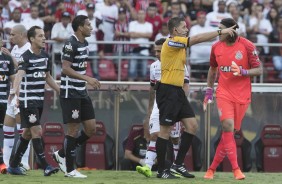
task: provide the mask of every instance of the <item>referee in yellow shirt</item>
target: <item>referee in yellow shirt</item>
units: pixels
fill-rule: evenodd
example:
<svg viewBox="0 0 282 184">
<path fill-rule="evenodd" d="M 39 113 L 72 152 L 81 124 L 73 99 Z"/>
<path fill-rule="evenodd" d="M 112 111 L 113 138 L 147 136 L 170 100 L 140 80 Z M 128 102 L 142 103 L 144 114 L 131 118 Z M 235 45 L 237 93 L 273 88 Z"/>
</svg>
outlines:
<svg viewBox="0 0 282 184">
<path fill-rule="evenodd" d="M 183 163 L 186 154 L 189 149 L 198 126 L 196 121 L 194 112 L 182 88 L 184 83 L 184 67 L 186 63 L 186 49 L 195 44 L 213 39 L 219 35 L 224 36 L 230 35 L 233 36 L 235 31 L 233 28 L 235 25 L 229 28 L 196 35 L 192 37 L 187 37 L 189 31 L 183 18 L 177 17 L 169 19 L 168 26 L 170 37 L 166 39 L 162 47 L 161 54 L 161 81 L 156 84 L 156 101 L 159 109 L 160 117 L 160 132 L 156 142 L 156 147 L 158 166 L 158 173 L 156 177 L 170 179 L 179 178 L 179 176 L 190 178 L 194 178 L 195 176 L 189 173 Z M 170 133 L 172 127 L 176 121 L 181 121 L 186 129 L 181 136 L 181 141 L 179 151 L 175 161 L 169 170 L 165 170 L 165 154 Z"/>
</svg>

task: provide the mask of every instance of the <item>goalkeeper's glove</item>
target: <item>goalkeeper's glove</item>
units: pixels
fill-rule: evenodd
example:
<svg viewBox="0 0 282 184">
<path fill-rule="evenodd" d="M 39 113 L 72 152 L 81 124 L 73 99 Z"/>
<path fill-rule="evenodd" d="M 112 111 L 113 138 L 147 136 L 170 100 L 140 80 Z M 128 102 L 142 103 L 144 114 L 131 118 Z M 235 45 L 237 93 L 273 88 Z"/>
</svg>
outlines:
<svg viewBox="0 0 282 184">
<path fill-rule="evenodd" d="M 205 112 L 207 108 L 207 104 L 212 103 L 213 99 L 213 88 L 209 87 L 207 87 L 204 100 L 203 103 L 203 109 Z"/>
<path fill-rule="evenodd" d="M 242 68 L 241 68 L 233 61 L 232 60 L 231 68 L 231 72 L 233 72 L 233 75 L 236 76 L 244 76 L 248 75 L 248 70 L 246 70 Z"/>
</svg>

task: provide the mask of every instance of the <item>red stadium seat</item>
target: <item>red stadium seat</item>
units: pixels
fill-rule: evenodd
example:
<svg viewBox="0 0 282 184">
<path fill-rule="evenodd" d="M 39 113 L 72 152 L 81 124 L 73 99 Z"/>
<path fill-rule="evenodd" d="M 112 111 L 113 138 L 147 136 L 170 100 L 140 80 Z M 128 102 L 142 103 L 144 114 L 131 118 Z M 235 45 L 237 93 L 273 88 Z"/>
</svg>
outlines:
<svg viewBox="0 0 282 184">
<path fill-rule="evenodd" d="M 99 61 L 98 70 L 99 76 L 101 81 L 102 80 L 117 80 L 117 75 L 115 70 L 115 66 L 112 60 L 103 59 Z"/>
<path fill-rule="evenodd" d="M 89 139 L 87 140 L 85 152 L 85 167 L 91 168 L 102 169 L 107 169 L 107 164 L 105 149 L 105 144 L 106 138 L 107 136 L 105 127 L 103 123 L 98 121 L 96 123 L 96 134 Z"/>
<path fill-rule="evenodd" d="M 281 172 L 282 170 L 282 129 L 280 125 L 265 125 L 262 132 L 261 137 L 263 145 L 263 160 L 262 164 L 263 166 L 263 170 L 266 172 Z"/>
<path fill-rule="evenodd" d="M 46 159 L 47 162 L 53 166 L 57 166 L 58 164 L 53 160 L 52 156 L 53 152 L 58 150 L 62 148 L 64 140 L 64 129 L 62 123 L 50 122 L 46 122 L 43 126 L 43 131 L 42 137 L 44 144 L 44 151 Z"/>
<path fill-rule="evenodd" d="M 135 124 L 134 126 L 133 124 L 130 130 L 129 135 L 132 131 L 136 131 L 139 130 L 143 128 L 143 124 Z"/>
<path fill-rule="evenodd" d="M 150 68 L 151 64 L 155 61 L 153 60 L 148 60 L 147 63 L 147 77 L 146 77 L 149 82 L 150 79 Z"/>
<path fill-rule="evenodd" d="M 185 165 L 189 171 L 194 171 L 193 156 L 193 150 L 192 146 L 191 146 L 185 157 L 184 162 Z"/>
<path fill-rule="evenodd" d="M 91 63 L 89 62 L 87 62 L 86 73 L 87 76 L 92 77 L 93 77 L 93 71 L 92 73 Z"/>
<path fill-rule="evenodd" d="M 128 80 L 128 71 L 129 65 L 128 60 L 122 60 L 121 63 L 121 80 Z"/>
<path fill-rule="evenodd" d="M 241 169 L 243 169 L 243 159 L 242 146 L 244 139 L 244 137 L 242 132 L 241 130 L 237 132 L 236 132 L 234 136 L 236 142 L 237 150 L 237 158 L 238 164 Z M 222 166 L 223 171 L 226 172 L 231 172 L 232 170 L 232 168 L 228 158 L 226 157 L 228 156 L 226 156 L 223 161 Z"/>
</svg>

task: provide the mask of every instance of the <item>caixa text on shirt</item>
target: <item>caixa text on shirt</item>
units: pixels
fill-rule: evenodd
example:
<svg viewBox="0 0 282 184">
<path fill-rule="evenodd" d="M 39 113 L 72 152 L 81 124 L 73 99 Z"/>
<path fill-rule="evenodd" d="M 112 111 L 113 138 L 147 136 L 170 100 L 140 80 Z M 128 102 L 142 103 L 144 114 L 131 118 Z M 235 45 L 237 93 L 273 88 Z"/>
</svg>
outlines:
<svg viewBox="0 0 282 184">
<path fill-rule="evenodd" d="M 78 65 L 79 68 L 86 68 L 87 66 L 87 62 L 85 60 L 84 62 L 80 62 Z"/>
<path fill-rule="evenodd" d="M 46 72 L 42 71 L 37 71 L 39 72 L 34 72 L 33 75 L 34 78 L 43 78 L 41 77 L 45 78 L 46 76 Z"/>
<path fill-rule="evenodd" d="M 231 66 L 220 66 L 220 70 L 223 72 L 231 72 Z M 244 67 L 240 66 L 238 66 L 242 69 Z"/>
</svg>

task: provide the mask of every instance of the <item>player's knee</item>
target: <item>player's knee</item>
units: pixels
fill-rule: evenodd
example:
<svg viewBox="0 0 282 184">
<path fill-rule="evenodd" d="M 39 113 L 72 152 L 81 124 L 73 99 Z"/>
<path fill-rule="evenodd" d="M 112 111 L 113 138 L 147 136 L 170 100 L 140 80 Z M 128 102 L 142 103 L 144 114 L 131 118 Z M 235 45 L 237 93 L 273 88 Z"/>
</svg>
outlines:
<svg viewBox="0 0 282 184">
<path fill-rule="evenodd" d="M 85 134 L 89 137 L 93 136 L 96 132 L 96 128 L 94 127 L 91 128 L 86 130 L 85 129 Z"/>
<path fill-rule="evenodd" d="M 224 120 L 222 123 L 222 131 L 227 132 L 232 132 L 234 129 L 234 123 L 232 121 Z"/>
<path fill-rule="evenodd" d="M 22 137 L 27 140 L 30 140 L 32 137 L 32 135 L 30 131 L 26 130 L 27 131 L 23 131 Z"/>
</svg>

